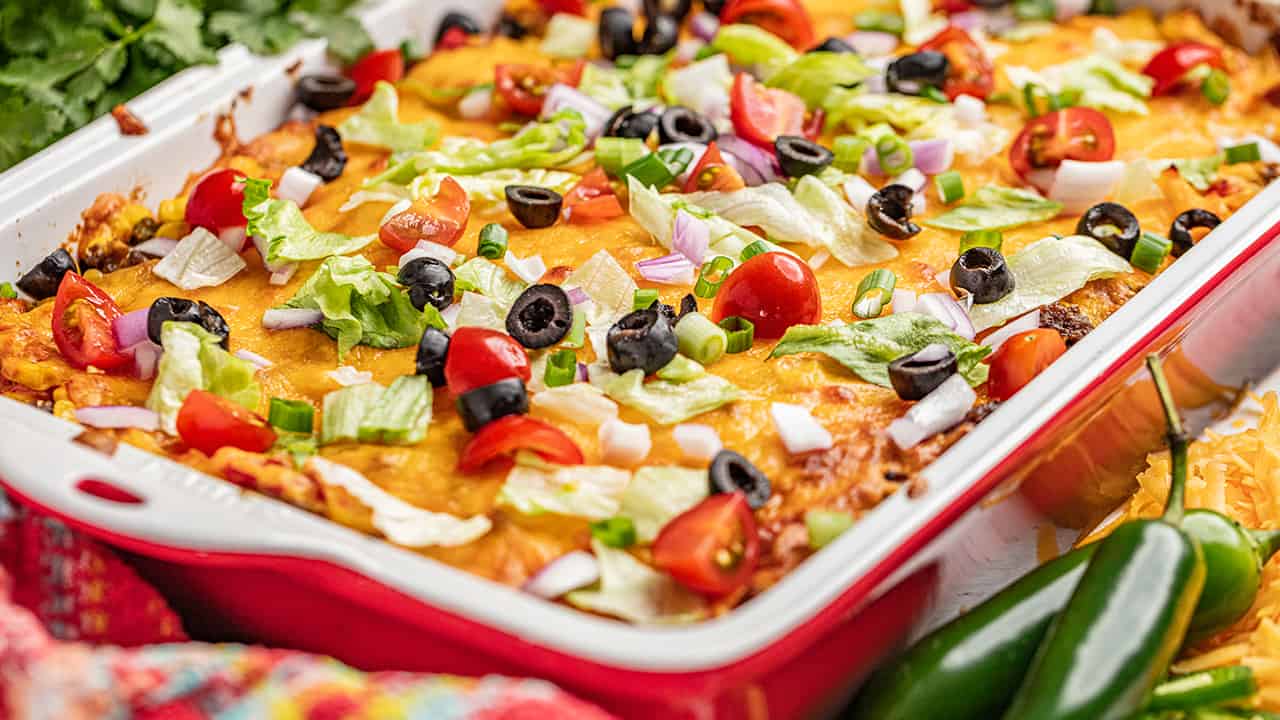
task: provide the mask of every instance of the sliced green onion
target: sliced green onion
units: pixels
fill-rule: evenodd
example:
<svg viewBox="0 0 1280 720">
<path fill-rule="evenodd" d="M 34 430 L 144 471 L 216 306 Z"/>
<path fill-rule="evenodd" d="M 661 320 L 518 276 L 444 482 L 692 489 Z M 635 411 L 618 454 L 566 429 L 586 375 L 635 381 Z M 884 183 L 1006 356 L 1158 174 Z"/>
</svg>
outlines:
<svg viewBox="0 0 1280 720">
<path fill-rule="evenodd" d="M 935 86 L 930 85 L 923 88 L 920 92 L 920 96 L 940 104 L 947 104 L 951 101 L 942 90 Z"/>
<path fill-rule="evenodd" d="M 935 176 L 934 181 L 937 192 L 944 203 L 951 204 L 963 199 L 965 192 L 963 178 L 958 171 L 950 170 Z"/>
<path fill-rule="evenodd" d="M 712 44 L 708 43 L 699 48 L 694 57 L 695 62 L 700 61 L 721 53 L 721 50 L 715 48 Z"/>
<path fill-rule="evenodd" d="M 905 29 L 905 20 L 900 14 L 882 11 L 868 10 L 857 13 L 854 17 L 854 23 L 857 30 L 880 32 L 901 36 Z"/>
<path fill-rule="evenodd" d="M 629 163 L 621 170 L 621 177 L 633 177 L 645 185 L 660 189 L 671 183 L 679 173 L 658 153 L 651 153 L 647 155 Z"/>
<path fill-rule="evenodd" d="M 1152 233 L 1144 232 L 1140 236 L 1135 246 L 1130 259 L 1131 264 L 1143 270 L 1148 273 L 1153 274 L 1159 269 L 1170 252 L 1172 247 L 1172 242 L 1168 239 Z"/>
<path fill-rule="evenodd" d="M 508 231 L 501 225 L 497 223 L 489 223 L 483 227 L 479 235 L 477 254 L 482 257 L 490 259 L 496 259 L 504 257 L 508 247 Z"/>
<path fill-rule="evenodd" d="M 891 134 L 886 134 L 877 140 L 875 146 L 877 157 L 883 173 L 890 176 L 897 175 L 913 167 L 914 160 L 912 151 L 906 140 L 899 136 Z"/>
<path fill-rule="evenodd" d="M 1053 110 L 1059 110 L 1078 105 L 1083 93 L 1079 88 L 1073 87 L 1068 87 L 1057 93 L 1051 94 L 1051 106 Z"/>
<path fill-rule="evenodd" d="M 814 549 L 819 549 L 827 545 L 852 526 L 854 522 L 852 515 L 846 512 L 825 510 L 810 510 L 805 513 L 805 524 L 808 531 L 810 547 Z"/>
<path fill-rule="evenodd" d="M 722 320 L 718 325 L 727 333 L 728 339 L 726 353 L 733 354 L 743 352 L 751 348 L 754 340 L 754 324 L 739 316 L 731 316 Z"/>
<path fill-rule="evenodd" d="M 1089 14 L 1098 15 L 1108 15 L 1112 16 L 1116 15 L 1118 11 L 1115 0 L 1093 0 L 1089 10 Z"/>
<path fill-rule="evenodd" d="M 589 525 L 593 537 L 610 547 L 622 549 L 635 544 L 637 537 L 633 522 L 629 517 L 619 516 L 598 521 L 594 521 Z"/>
<path fill-rule="evenodd" d="M 607 174 L 614 177 L 618 176 L 622 169 L 630 163 L 648 154 L 648 150 L 641 138 L 602 137 L 596 140 L 595 151 L 595 160 Z"/>
<path fill-rule="evenodd" d="M 695 296 L 703 298 L 714 298 L 721 285 L 728 276 L 733 266 L 733 261 L 725 256 L 717 256 L 702 266 L 694 290 Z"/>
<path fill-rule="evenodd" d="M 0 283 L 0 297 L 8 299 L 13 299 L 18 297 L 16 290 L 11 282 Z"/>
<path fill-rule="evenodd" d="M 298 400 L 291 400 L 280 398 L 272 398 L 269 405 L 268 421 L 271 426 L 287 432 L 311 433 L 313 429 L 314 408 L 309 402 Z"/>
<path fill-rule="evenodd" d="M 877 317 L 881 314 L 884 306 L 890 302 L 896 283 L 896 276 L 893 272 L 886 269 L 877 269 L 865 276 L 859 283 L 853 307 L 853 314 L 860 318 L 865 319 Z"/>
<path fill-rule="evenodd" d="M 290 433 L 282 432 L 277 434 L 277 438 L 272 448 L 273 453 L 278 451 L 288 453 L 293 461 L 295 468 L 301 470 L 308 459 L 317 453 L 318 446 L 316 438 L 310 434 Z"/>
<path fill-rule="evenodd" d="M 1053 99 L 1053 95 L 1048 89 L 1041 85 L 1036 83 L 1028 83 L 1022 89 L 1024 102 L 1027 113 L 1029 117 L 1033 118 L 1037 117 L 1043 113 L 1040 105 L 1040 99 L 1043 98 L 1048 109 L 1052 109 Z"/>
<path fill-rule="evenodd" d="M 835 138 L 832 149 L 834 154 L 833 165 L 838 169 L 846 172 L 855 173 L 859 171 L 867 148 L 871 142 L 866 138 L 854 135 L 843 135 Z"/>
<path fill-rule="evenodd" d="M 585 340 L 586 313 L 580 309 L 576 308 L 573 311 L 573 321 L 569 332 L 562 341 L 563 345 L 570 348 L 582 348 Z"/>
<path fill-rule="evenodd" d="M 678 176 L 684 172 L 692 162 L 693 158 L 693 151 L 686 147 L 679 147 L 663 149 L 658 151 L 658 155 L 667 165 L 673 174 L 673 177 Z"/>
<path fill-rule="evenodd" d="M 977 247 L 985 247 L 1000 251 L 1002 247 L 1003 236 L 1000 230 L 976 230 L 963 233 L 959 243 L 959 254 L 963 254 L 970 249 Z"/>
<path fill-rule="evenodd" d="M 1230 78 L 1222 70 L 1214 68 L 1203 79 L 1200 86 L 1201 91 L 1205 98 L 1213 105 L 1221 105 L 1226 102 L 1230 94 Z"/>
<path fill-rule="evenodd" d="M 648 308 L 658 300 L 659 294 L 657 289 L 645 288 L 635 290 L 633 300 L 633 310 L 638 310 Z"/>
<path fill-rule="evenodd" d="M 425 46 L 420 40 L 411 37 L 403 41 L 400 46 L 401 53 L 406 64 L 413 64 L 427 56 L 427 52 Z"/>
<path fill-rule="evenodd" d="M 674 328 L 680 353 L 703 365 L 708 365 L 717 361 L 725 354 L 728 346 L 728 336 L 724 329 L 699 312 L 691 312 L 681 317 Z"/>
<path fill-rule="evenodd" d="M 544 374 L 544 382 L 549 387 L 557 387 L 571 384 L 576 380 L 577 366 L 576 354 L 570 349 L 561 349 L 551 354 L 548 358 Z"/>
<path fill-rule="evenodd" d="M 1153 692 L 1147 708 L 1152 711 L 1163 710 L 1185 710 L 1214 705 L 1247 698 L 1257 692 L 1257 685 L 1252 670 L 1246 666 L 1227 666 L 1173 677 L 1158 685 Z"/>
<path fill-rule="evenodd" d="M 740 260 L 744 262 L 757 255 L 762 254 L 768 251 L 768 247 L 764 241 L 760 240 L 756 240 L 745 247 L 740 254 Z"/>
<path fill-rule="evenodd" d="M 362 442 L 375 442 L 403 444 L 417 443 L 425 438 L 432 411 L 432 385 L 425 375 L 400 376 L 385 390 L 360 421 L 357 438 Z"/>
<path fill-rule="evenodd" d="M 618 55 L 614 62 L 616 68 L 622 70 L 628 69 L 635 65 L 639 61 L 639 56 L 627 54 L 626 55 Z"/>
<path fill-rule="evenodd" d="M 1014 15 L 1018 20 L 1027 21 L 1052 21 L 1056 13 L 1055 0 L 1015 0 L 1013 4 Z"/>
<path fill-rule="evenodd" d="M 1251 142 L 1226 148 L 1224 152 L 1225 160 L 1225 164 L 1234 164 L 1260 161 L 1261 157 L 1260 149 L 1257 142 Z"/>
</svg>

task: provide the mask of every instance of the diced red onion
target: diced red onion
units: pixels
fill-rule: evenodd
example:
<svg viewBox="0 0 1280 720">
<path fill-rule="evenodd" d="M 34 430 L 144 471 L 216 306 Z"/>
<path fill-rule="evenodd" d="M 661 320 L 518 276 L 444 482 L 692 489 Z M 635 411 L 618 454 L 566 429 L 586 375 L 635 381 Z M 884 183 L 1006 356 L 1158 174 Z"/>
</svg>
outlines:
<svg viewBox="0 0 1280 720">
<path fill-rule="evenodd" d="M 690 22 L 690 29 L 693 35 L 704 41 L 708 42 L 712 41 L 718 30 L 720 25 L 719 17 L 709 12 L 703 11 L 694 15 Z"/>
<path fill-rule="evenodd" d="M 895 289 L 892 295 L 892 308 L 894 313 L 898 313 L 911 312 L 915 310 L 917 303 L 917 294 L 913 291 L 902 289 Z"/>
<path fill-rule="evenodd" d="M 575 379 L 579 382 L 587 382 L 589 379 L 589 373 L 587 364 L 582 362 L 577 363 Z"/>
<path fill-rule="evenodd" d="M 862 56 L 871 57 L 886 56 L 892 54 L 900 44 L 899 37 L 890 33 L 871 31 L 857 31 L 845 36 L 844 40 Z"/>
<path fill-rule="evenodd" d="M 825 249 L 820 249 L 813 253 L 807 262 L 811 269 L 816 270 L 820 269 L 831 257 L 831 252 Z"/>
<path fill-rule="evenodd" d="M 861 175 L 851 175 L 842 185 L 846 200 L 861 214 L 865 214 L 867 206 L 871 198 L 878 190 Z"/>
<path fill-rule="evenodd" d="M 149 380 L 155 376 L 159 360 L 163 351 L 162 347 L 146 340 L 127 349 L 125 354 L 131 354 L 134 362 L 133 368 L 135 377 L 141 380 Z"/>
<path fill-rule="evenodd" d="M 694 282 L 695 265 L 682 253 L 676 252 L 662 257 L 639 261 L 635 265 L 641 276 L 651 282 L 678 285 L 688 285 Z"/>
<path fill-rule="evenodd" d="M 979 98 L 965 94 L 957 97 L 953 102 L 956 119 L 961 126 L 971 128 L 981 125 L 986 119 L 986 103 Z"/>
<path fill-rule="evenodd" d="M 1060 22 L 1070 19 L 1076 16 L 1081 15 L 1089 11 L 1092 0 L 1055 0 L 1055 19 Z"/>
<path fill-rule="evenodd" d="M 1013 320 L 988 335 L 981 341 L 982 345 L 989 347 L 994 351 L 998 349 L 1006 341 L 1015 335 L 1037 329 L 1039 327 L 1040 311 L 1038 309 Z"/>
<path fill-rule="evenodd" d="M 637 465 L 647 457 L 652 447 L 652 443 L 648 423 L 632 424 L 613 418 L 601 424 L 598 430 L 598 435 L 604 462 L 611 465 L 628 466 Z"/>
<path fill-rule="evenodd" d="M 681 253 L 694 265 L 700 266 L 704 259 L 710 243 L 710 228 L 705 222 L 682 209 L 678 209 L 675 217 L 672 243 L 673 249 Z"/>
<path fill-rule="evenodd" d="M 593 140 L 598 137 L 613 112 L 592 98 L 572 87 L 562 83 L 556 83 L 547 92 L 542 106 L 541 118 L 545 120 L 562 109 L 573 109 L 581 114 L 585 122 L 585 129 L 588 139 Z"/>
<path fill-rule="evenodd" d="M 372 381 L 372 373 L 369 371 L 361 371 L 349 365 L 343 365 L 325 374 L 339 384 L 345 386 L 349 386 L 365 384 Z"/>
<path fill-rule="evenodd" d="M 1071 160 L 1063 160 L 1057 171 L 1049 192 L 1050 199 L 1063 203 L 1065 212 L 1073 214 L 1080 213 L 1109 197 L 1124 174 L 1127 166 L 1123 161 L 1087 162 Z"/>
<path fill-rule="evenodd" d="M 238 349 L 234 354 L 235 357 L 245 360 L 260 368 L 269 367 L 273 365 L 272 361 L 252 351 L 245 349 Z"/>
<path fill-rule="evenodd" d="M 735 135 L 727 134 L 719 137 L 716 142 L 719 149 L 739 162 L 733 165 L 743 176 L 748 185 L 756 185 L 778 180 L 781 176 L 781 170 L 775 154 Z"/>
<path fill-rule="evenodd" d="M 913 152 L 915 168 L 927 175 L 935 175 L 947 171 L 952 166 L 954 159 L 954 146 L 950 139 L 942 138 L 918 141 L 909 143 Z"/>
<path fill-rule="evenodd" d="M 510 270 L 527 283 L 533 283 L 540 279 L 547 271 L 547 267 L 540 255 L 533 255 L 521 260 L 509 250 L 505 253 L 504 262 Z"/>
<path fill-rule="evenodd" d="M 923 362 L 933 362 L 945 358 L 951 349 L 944 343 L 932 343 L 912 355 L 911 358 L 916 361 Z"/>
<path fill-rule="evenodd" d="M 955 373 L 907 411 L 906 415 L 893 421 L 888 428 L 888 434 L 898 447 L 905 450 L 914 447 L 927 438 L 949 429 L 960 423 L 976 401 L 976 395 L 962 375 Z"/>
<path fill-rule="evenodd" d="M 580 287 L 573 287 L 565 291 L 572 305 L 576 306 L 588 301 L 590 299 L 587 293 Z"/>
<path fill-rule="evenodd" d="M 917 193 L 924 189 L 928 180 L 924 173 L 914 167 L 907 170 L 892 180 L 890 184 L 897 184 L 906 186 Z"/>
<path fill-rule="evenodd" d="M 787 403 L 775 402 L 770 405 L 770 414 L 785 448 L 791 455 L 829 449 L 833 446 L 833 439 L 830 433 L 814 419 L 809 410 L 803 406 Z"/>
<path fill-rule="evenodd" d="M 268 280 L 269 284 L 278 286 L 287 284 L 295 274 L 298 268 L 298 263 L 288 263 L 279 269 L 271 273 Z"/>
<path fill-rule="evenodd" d="M 156 257 L 163 257 L 169 254 L 177 246 L 178 242 L 175 238 L 154 237 L 135 246 L 133 250 L 146 255 Z"/>
<path fill-rule="evenodd" d="M 117 347 L 128 348 L 148 339 L 147 319 L 150 308 L 142 308 L 119 316 L 113 321 L 112 328 Z"/>
<path fill-rule="evenodd" d="M 883 70 L 881 70 L 865 79 L 860 87 L 865 93 L 873 95 L 880 95 L 888 93 L 887 78 Z M 875 60 L 878 58 L 870 58 L 870 60 Z M 868 61 L 868 66 L 872 63 Z"/>
<path fill-rule="evenodd" d="M 697 55 L 707 43 L 701 39 L 695 38 L 691 38 L 680 41 L 676 47 L 675 59 L 685 62 L 693 62 Z"/>
<path fill-rule="evenodd" d="M 478 87 L 469 92 L 458 102 L 458 112 L 461 117 L 468 120 L 478 120 L 487 116 L 492 108 L 493 92 L 493 87 Z"/>
<path fill-rule="evenodd" d="M 972 321 L 964 310 L 949 293 L 938 292 L 921 295 L 912 311 L 922 314 L 931 315 L 959 335 L 971 341 L 976 334 Z"/>
<path fill-rule="evenodd" d="M 236 227 L 223 228 L 218 234 L 219 240 L 238 253 L 243 249 L 246 239 L 246 229 L 243 225 Z"/>
<path fill-rule="evenodd" d="M 159 417 L 157 413 L 145 407 L 127 406 L 89 406 L 75 409 L 75 416 L 78 422 L 88 426 L 104 429 L 114 429 L 135 428 L 147 431 L 156 431 L 159 427 Z"/>
<path fill-rule="evenodd" d="M 262 321 L 263 327 L 270 330 L 280 330 L 309 327 L 318 323 L 323 319 L 323 313 L 319 310 L 304 308 L 271 308 L 264 313 Z"/>
<path fill-rule="evenodd" d="M 314 192 L 323 182 L 322 178 L 315 174 L 300 167 L 294 166 L 287 169 L 282 176 L 276 194 L 279 199 L 291 201 L 300 207 L 304 206 Z"/>
<path fill-rule="evenodd" d="M 598 562 L 592 554 L 579 550 L 575 550 L 559 557 L 545 566 L 522 586 L 524 591 L 548 600 L 553 600 L 571 591 L 594 584 L 601 577 Z"/>
<path fill-rule="evenodd" d="M 672 432 L 673 438 L 687 457 L 698 460 L 710 460 L 722 449 L 723 444 L 717 431 L 711 426 L 693 423 L 685 423 L 676 426 Z"/>
</svg>

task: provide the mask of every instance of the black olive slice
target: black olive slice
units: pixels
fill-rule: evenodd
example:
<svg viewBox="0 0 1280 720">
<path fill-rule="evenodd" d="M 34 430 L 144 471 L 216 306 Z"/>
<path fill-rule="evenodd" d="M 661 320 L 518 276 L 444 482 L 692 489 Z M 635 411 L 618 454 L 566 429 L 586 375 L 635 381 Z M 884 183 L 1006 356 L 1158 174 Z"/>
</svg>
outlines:
<svg viewBox="0 0 1280 720">
<path fill-rule="evenodd" d="M 611 369 L 620 374 L 636 368 L 643 369 L 646 374 L 652 374 L 668 364 L 677 354 L 678 342 L 670 322 L 659 309 L 647 308 L 631 312 L 622 318 L 610 328 L 606 337 L 607 353 Z"/>
<path fill-rule="evenodd" d="M 493 421 L 509 415 L 527 414 L 529 406 L 526 388 L 519 378 L 509 378 L 470 390 L 457 397 L 456 407 L 467 431 L 474 432 Z"/>
<path fill-rule="evenodd" d="M 692 293 L 685 295 L 681 300 L 679 311 L 677 318 L 678 319 L 690 313 L 698 311 L 698 306 L 696 298 Z"/>
<path fill-rule="evenodd" d="M 921 51 L 900 57 L 889 64 L 886 73 L 887 86 L 891 91 L 911 95 L 918 95 L 928 87 L 941 87 L 946 81 L 950 66 L 947 56 L 941 52 L 931 51 Z"/>
<path fill-rule="evenodd" d="M 950 286 L 956 290 L 964 290 L 971 294 L 975 303 L 991 303 L 1009 294 L 1014 289 L 1015 281 L 1001 253 L 993 248 L 985 247 L 975 247 L 969 249 L 959 257 L 950 272 Z"/>
<path fill-rule="evenodd" d="M 223 316 L 205 302 L 176 297 L 160 297 L 154 301 L 148 310 L 147 317 L 148 338 L 157 345 L 161 344 L 161 336 L 163 324 L 168 321 L 190 322 L 198 325 L 212 334 L 220 338 L 220 344 L 225 349 L 229 347 L 229 327 Z"/>
<path fill-rule="evenodd" d="M 301 166 L 305 170 L 318 176 L 326 182 L 330 182 L 336 179 L 342 174 L 348 159 L 339 133 L 331 126 L 321 124 L 316 126 L 315 135 L 315 145 L 311 153 Z"/>
<path fill-rule="evenodd" d="M 634 138 L 646 140 L 658 126 L 659 114 L 648 110 L 639 112 L 634 111 L 631 106 L 626 106 L 616 111 L 606 123 L 603 134 L 610 137 Z"/>
<path fill-rule="evenodd" d="M 573 324 L 572 304 L 562 288 L 551 284 L 535 284 L 526 289 L 514 302 L 506 318 L 506 331 L 523 346 L 530 349 L 540 349 L 556 344 L 567 335 Z"/>
<path fill-rule="evenodd" d="M 43 259 L 33 268 L 18 279 L 15 283 L 18 289 L 35 299 L 42 300 L 54 296 L 66 272 L 75 270 L 76 266 L 72 256 L 64 249 L 60 248 Z"/>
<path fill-rule="evenodd" d="M 419 342 L 416 358 L 416 374 L 426 376 L 434 387 L 443 387 L 446 383 L 444 373 L 445 364 L 450 341 L 450 336 L 442 330 L 428 326 Z"/>
<path fill-rule="evenodd" d="M 667 15 L 659 15 L 655 17 L 651 16 L 644 32 L 638 48 L 639 53 L 643 55 L 658 55 L 668 52 L 677 45 L 679 31 L 679 23 L 677 19 Z"/>
<path fill-rule="evenodd" d="M 518 40 L 524 38 L 529 32 L 527 28 L 514 17 L 508 14 L 504 14 L 500 19 L 497 28 L 497 34 L 506 37 Z"/>
<path fill-rule="evenodd" d="M 559 215 L 563 200 L 561 195 L 547 188 L 521 185 L 507 185 L 504 190 L 509 209 L 513 216 L 526 228 L 535 229 L 549 227 L 555 223 Z"/>
<path fill-rule="evenodd" d="M 1171 253 L 1177 258 L 1193 247 L 1195 241 L 1190 230 L 1197 228 L 1214 229 L 1221 223 L 1221 219 L 1213 212 L 1203 209 L 1196 208 L 1185 211 L 1177 216 L 1171 225 L 1169 236 L 1172 243 Z"/>
<path fill-rule="evenodd" d="M 637 53 L 637 45 L 634 35 L 634 17 L 630 11 L 622 7 L 610 7 L 603 10 L 600 16 L 598 27 L 598 42 L 603 56 L 609 60 L 613 60 L 622 55 L 633 55 Z"/>
<path fill-rule="evenodd" d="M 774 142 L 775 154 L 784 173 L 791 178 L 817 173 L 829 166 L 834 159 L 834 154 L 828 149 L 803 137 L 786 135 L 780 135 Z"/>
<path fill-rule="evenodd" d="M 713 494 L 743 492 L 750 508 L 759 509 L 767 502 L 771 494 L 771 485 L 768 477 L 741 454 L 723 448 L 712 459 L 709 469 L 710 490 Z"/>
<path fill-rule="evenodd" d="M 435 38 L 435 45 L 439 44 L 445 33 L 454 28 L 458 28 L 468 35 L 479 35 L 484 31 L 477 21 L 465 13 L 452 11 L 446 14 L 438 27 Z"/>
<path fill-rule="evenodd" d="M 297 81 L 296 92 L 299 102 L 314 111 L 321 112 L 335 109 L 345 106 L 354 94 L 356 87 L 353 80 L 339 75 L 322 75 L 316 74 L 303 76 Z"/>
<path fill-rule="evenodd" d="M 664 144 L 686 142 L 707 144 L 718 138 L 718 133 L 713 124 L 704 116 L 686 107 L 678 106 L 670 106 L 662 113 L 658 125 L 660 142 Z"/>
<path fill-rule="evenodd" d="M 438 259 L 430 257 L 420 257 L 407 263 L 398 271 L 397 280 L 408 289 L 410 301 L 416 309 L 421 310 L 429 303 L 438 310 L 446 309 L 453 301 L 455 281 L 455 276 L 449 267 Z"/>
<path fill-rule="evenodd" d="M 1135 215 L 1122 205 L 1111 202 L 1102 202 L 1088 209 L 1081 217 L 1077 224 L 1076 233 L 1094 238 L 1114 253 L 1128 261 L 1131 256 L 1140 235 L 1140 225 Z"/>
<path fill-rule="evenodd" d="M 909 187 L 898 184 L 891 184 L 874 193 L 868 201 L 865 215 L 871 228 L 889 238 L 899 240 L 907 239 L 921 232 L 921 227 L 911 222 L 914 193 Z"/>
<path fill-rule="evenodd" d="M 948 378 L 957 372 L 958 361 L 956 354 L 944 344 L 934 343 L 915 353 L 901 357 L 891 362 L 888 368 L 890 381 L 898 396 L 904 400 L 914 401 L 922 399 L 944 382 Z"/>
<path fill-rule="evenodd" d="M 666 17 L 673 20 L 677 25 L 685 19 L 692 9 L 692 0 L 644 0 L 643 8 L 646 16 L 650 22 L 659 17 Z"/>
<path fill-rule="evenodd" d="M 828 38 L 821 44 L 809 50 L 808 52 L 822 52 L 845 53 L 857 54 L 856 49 L 843 39 L 834 36 Z"/>
</svg>

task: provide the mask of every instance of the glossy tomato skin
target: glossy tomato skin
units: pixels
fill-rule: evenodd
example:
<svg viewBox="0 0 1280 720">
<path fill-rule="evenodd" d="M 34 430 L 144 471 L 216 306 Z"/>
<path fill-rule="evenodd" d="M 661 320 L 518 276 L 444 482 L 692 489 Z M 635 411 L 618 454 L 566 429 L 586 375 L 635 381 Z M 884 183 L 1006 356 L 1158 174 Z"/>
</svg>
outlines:
<svg viewBox="0 0 1280 720">
<path fill-rule="evenodd" d="M 455 244 L 462 234 L 468 222 L 470 207 L 468 193 L 451 177 L 445 177 L 434 197 L 417 199 L 408 209 L 391 218 L 379 228 L 379 238 L 382 243 L 402 254 L 413 248 L 419 241 L 426 240 L 448 246 Z"/>
<path fill-rule="evenodd" d="M 781 337 L 789 327 L 799 324 L 815 324 L 822 318 L 821 297 L 816 278 L 807 263 L 792 255 L 779 252 L 770 252 L 755 256 L 743 263 L 731 273 L 718 290 L 713 308 L 713 320 L 718 322 L 728 317 L 741 316 L 754 324 L 755 339 L 775 339 Z"/>
<path fill-rule="evenodd" d="M 787 91 L 768 87 L 758 82 L 748 73 L 743 72 L 736 75 L 731 94 L 731 120 L 736 134 L 752 143 L 772 150 L 773 143 L 779 135 L 803 135 L 805 130 L 806 106 L 801 98 Z"/>
<path fill-rule="evenodd" d="M 1057 330 L 1041 328 L 1016 335 L 1008 340 L 991 356 L 988 386 L 988 394 L 993 400 L 1004 401 L 1011 397 L 1066 351 L 1066 344 Z"/>
<path fill-rule="evenodd" d="M 989 97 L 994 89 L 994 67 L 984 51 L 965 30 L 952 24 L 923 44 L 919 50 L 941 52 L 948 57 L 950 69 L 942 90 L 952 101 L 961 95 L 968 95 L 984 100 Z"/>
<path fill-rule="evenodd" d="M 582 177 L 580 181 L 563 197 L 563 216 L 571 223 L 597 222 L 619 217 L 625 213 L 603 169 L 597 167 Z"/>
<path fill-rule="evenodd" d="M 799 0 L 729 0 L 720 12 L 721 24 L 743 23 L 756 25 L 776 35 L 798 50 L 806 50 L 814 45 L 815 35 L 811 19 Z"/>
<path fill-rule="evenodd" d="M 455 331 L 451 337 L 444 370 L 445 379 L 451 393 L 455 396 L 509 378 L 519 378 L 523 383 L 531 379 L 531 369 L 526 350 L 510 335 L 496 330 L 478 327 L 461 327 Z"/>
<path fill-rule="evenodd" d="M 122 352 L 116 344 L 112 323 L 124 314 L 110 296 L 73 271 L 64 273 L 55 298 L 52 316 L 52 335 L 62 357 L 73 367 L 83 369 L 91 366 L 103 370 L 117 369 L 129 363 L 132 357 Z"/>
<path fill-rule="evenodd" d="M 745 187 L 745 182 L 739 173 L 731 166 L 726 163 L 715 142 L 712 141 L 686 180 L 683 190 L 686 193 L 709 191 L 731 192 Z"/>
<path fill-rule="evenodd" d="M 210 456 L 223 447 L 233 447 L 252 452 L 264 452 L 273 446 L 277 434 L 258 417 L 238 403 L 201 389 L 195 389 L 189 393 L 179 411 L 176 421 L 178 433 L 185 444 Z"/>
<path fill-rule="evenodd" d="M 1103 113 L 1089 107 L 1072 107 L 1042 115 L 1031 120 L 1016 137 L 1010 149 L 1010 163 L 1019 176 L 1027 180 L 1034 171 L 1057 168 L 1065 159 L 1093 162 L 1109 161 L 1115 156 L 1115 137 L 1111 123 Z"/>
<path fill-rule="evenodd" d="M 662 529 L 652 545 L 653 564 L 687 587 L 710 597 L 721 597 L 744 587 L 749 581 L 757 565 L 759 556 L 759 542 L 755 520 L 744 494 L 740 492 L 713 495 L 669 522 Z"/>
<path fill-rule="evenodd" d="M 519 450 L 532 450 L 545 461 L 559 465 L 578 465 L 583 463 L 582 451 L 563 431 L 542 421 L 522 415 L 507 415 L 484 425 L 468 442 L 462 452 L 458 465 L 458 471 L 466 473 L 476 472 L 499 460 L 510 466 L 510 457 Z"/>
<path fill-rule="evenodd" d="M 1206 65 L 1222 70 L 1226 69 L 1221 49 L 1194 41 L 1184 41 L 1170 44 L 1153 56 L 1142 72 L 1156 81 L 1152 91 L 1153 97 L 1172 93 L 1182 84 L 1188 72 L 1200 65 Z"/>
<path fill-rule="evenodd" d="M 356 105 L 364 103 L 372 94 L 378 81 L 384 81 L 395 84 L 403 78 L 405 70 L 403 53 L 397 48 L 373 51 L 367 54 L 346 70 L 347 76 L 356 83 L 356 87 L 349 104 Z"/>
<path fill-rule="evenodd" d="M 536 116 L 540 114 L 545 96 L 551 86 L 560 83 L 575 87 L 579 84 L 585 63 L 580 60 L 571 65 L 558 68 L 542 65 L 504 63 L 495 66 L 495 85 L 500 96 L 511 109 L 519 114 L 527 116 Z"/>
<path fill-rule="evenodd" d="M 557 13 L 565 13 L 582 16 L 586 14 L 586 0 L 538 0 L 538 4 L 547 15 L 553 15 Z"/>
<path fill-rule="evenodd" d="M 243 210 L 245 173 L 229 168 L 211 171 L 198 180 L 188 197 L 184 219 L 190 226 L 204 228 L 215 234 L 225 229 L 245 226 L 247 222 Z"/>
</svg>

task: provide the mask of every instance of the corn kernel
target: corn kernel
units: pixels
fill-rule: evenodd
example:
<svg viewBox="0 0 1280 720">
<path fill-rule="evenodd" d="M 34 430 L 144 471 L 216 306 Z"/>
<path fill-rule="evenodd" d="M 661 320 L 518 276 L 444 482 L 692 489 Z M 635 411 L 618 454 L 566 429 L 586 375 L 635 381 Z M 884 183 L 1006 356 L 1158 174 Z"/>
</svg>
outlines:
<svg viewBox="0 0 1280 720">
<path fill-rule="evenodd" d="M 160 203 L 157 219 L 163 224 L 168 223 L 176 223 L 184 221 L 187 202 L 187 196 L 184 195 L 179 197 L 165 200 Z"/>
<path fill-rule="evenodd" d="M 150 217 L 150 213 L 145 207 L 131 202 L 111 217 L 109 223 L 113 237 L 118 240 L 123 241 L 127 240 L 137 222 L 146 217 Z"/>
<path fill-rule="evenodd" d="M 184 222 L 166 222 L 156 229 L 156 236 L 165 238 L 180 239 L 186 236 L 190 231 L 189 226 Z"/>
</svg>

